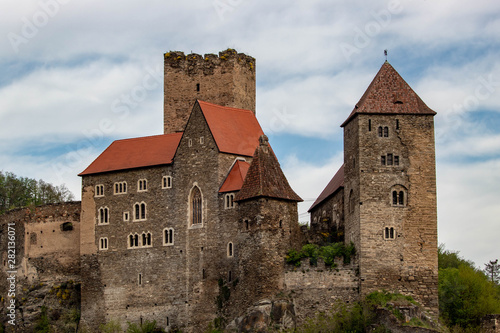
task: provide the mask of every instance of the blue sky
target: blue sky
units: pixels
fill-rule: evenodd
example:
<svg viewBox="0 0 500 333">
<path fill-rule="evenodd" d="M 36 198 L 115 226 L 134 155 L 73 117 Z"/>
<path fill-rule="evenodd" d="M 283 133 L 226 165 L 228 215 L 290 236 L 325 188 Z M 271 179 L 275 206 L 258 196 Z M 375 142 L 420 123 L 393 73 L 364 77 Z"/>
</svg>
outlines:
<svg viewBox="0 0 500 333">
<path fill-rule="evenodd" d="M 340 127 L 385 60 L 383 49 L 389 49 L 389 61 L 424 101 L 435 111 L 437 166 L 439 241 L 482 266 L 486 261 L 500 257 L 499 239 L 500 231 L 500 3 L 491 0 L 463 1 L 441 0 L 341 1 L 321 0 L 299 1 L 201 0 L 95 1 L 57 0 L 17 1 L 8 0 L 0 2 L 0 170 L 59 184 L 64 183 L 80 198 L 80 178 L 76 176 L 113 140 L 162 133 L 163 93 L 162 89 L 163 53 L 173 50 L 200 53 L 216 53 L 229 47 L 257 58 L 257 116 L 271 143 L 292 186 L 306 200 L 300 207 L 300 221 L 308 220 L 306 211 L 342 163 L 342 133 Z M 146 77 L 157 79 L 133 104 L 124 104 L 125 99 L 141 88 Z"/>
</svg>

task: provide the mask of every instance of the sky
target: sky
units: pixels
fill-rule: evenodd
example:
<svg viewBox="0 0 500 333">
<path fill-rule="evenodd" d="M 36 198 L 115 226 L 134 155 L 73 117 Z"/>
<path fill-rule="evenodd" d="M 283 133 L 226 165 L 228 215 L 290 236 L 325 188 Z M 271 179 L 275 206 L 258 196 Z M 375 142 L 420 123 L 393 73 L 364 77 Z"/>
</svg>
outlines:
<svg viewBox="0 0 500 333">
<path fill-rule="evenodd" d="M 299 221 L 309 221 L 307 210 L 343 162 L 342 123 L 347 117 L 385 60 L 384 49 L 388 49 L 388 60 L 430 108 L 435 110 L 439 242 L 482 267 L 488 261 L 500 256 L 500 2 L 488 0 L 414 0 L 366 1 L 310 0 L 306 1 L 214 0 L 79 1 L 75 0 L 0 1 L 0 170 L 13 172 L 19 176 L 42 179 L 56 185 L 65 184 L 80 200 L 81 180 L 78 176 L 113 140 L 163 133 L 163 53 L 170 51 L 205 54 L 232 48 L 256 58 L 257 86 L 257 117 L 267 135 L 291 185 L 305 201 L 299 207 Z M 117 112 L 117 105 L 128 100 L 125 112 Z"/>
</svg>

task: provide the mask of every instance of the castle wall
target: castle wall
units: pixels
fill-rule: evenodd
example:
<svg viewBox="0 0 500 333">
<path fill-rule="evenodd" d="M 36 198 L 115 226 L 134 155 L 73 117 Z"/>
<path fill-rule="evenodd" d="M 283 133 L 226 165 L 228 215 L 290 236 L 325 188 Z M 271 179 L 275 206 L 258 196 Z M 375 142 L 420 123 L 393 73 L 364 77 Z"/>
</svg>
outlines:
<svg viewBox="0 0 500 333">
<path fill-rule="evenodd" d="M 324 260 L 319 259 L 316 266 L 310 265 L 308 258 L 302 260 L 300 268 L 288 265 L 284 277 L 284 295 L 292 299 L 294 307 L 297 325 L 303 324 L 305 320 L 315 317 L 319 312 L 329 312 L 339 303 L 353 303 L 359 299 L 359 277 L 356 275 L 357 265 L 354 261 L 344 266 L 342 257 L 335 261 L 336 268 L 325 267 Z"/>
<path fill-rule="evenodd" d="M 218 53 L 219 55 L 211 54 L 201 55 L 192 53 L 186 56 L 183 52 L 169 52 L 164 55 L 164 129 L 165 134 L 183 131 L 194 104 L 197 99 L 220 105 L 251 110 L 255 113 L 255 98 L 256 92 L 255 69 L 255 59 L 242 53 L 238 53 L 234 50 L 230 49 Z"/>
<path fill-rule="evenodd" d="M 0 236 L 0 244 L 2 252 L 2 271 L 8 271 L 7 250 L 8 223 L 14 223 L 15 234 L 16 258 L 18 277 L 24 279 L 29 283 L 36 281 L 52 280 L 57 276 L 74 276 L 79 274 L 79 247 L 78 243 L 80 227 L 79 219 L 80 213 L 80 202 L 70 202 L 66 203 L 53 204 L 13 210 L 0 216 L 1 231 Z"/>
</svg>

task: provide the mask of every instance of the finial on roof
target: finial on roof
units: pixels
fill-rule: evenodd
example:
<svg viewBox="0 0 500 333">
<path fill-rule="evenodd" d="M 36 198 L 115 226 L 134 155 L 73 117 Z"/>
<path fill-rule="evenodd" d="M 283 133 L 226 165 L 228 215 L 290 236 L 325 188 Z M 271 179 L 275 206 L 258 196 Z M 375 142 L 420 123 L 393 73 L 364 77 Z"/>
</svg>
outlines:
<svg viewBox="0 0 500 333">
<path fill-rule="evenodd" d="M 261 146 L 267 146 L 269 145 L 268 141 L 268 137 L 264 134 L 259 137 L 259 142 Z"/>
<path fill-rule="evenodd" d="M 385 59 L 386 57 L 385 61 L 387 62 L 388 51 L 386 48 L 384 51 Z"/>
</svg>

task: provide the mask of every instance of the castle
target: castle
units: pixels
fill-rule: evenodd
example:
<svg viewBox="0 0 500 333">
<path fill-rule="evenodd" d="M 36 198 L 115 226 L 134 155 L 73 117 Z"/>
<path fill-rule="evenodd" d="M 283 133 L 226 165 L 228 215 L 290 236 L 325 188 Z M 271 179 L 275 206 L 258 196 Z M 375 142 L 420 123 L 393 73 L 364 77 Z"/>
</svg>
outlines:
<svg viewBox="0 0 500 333">
<path fill-rule="evenodd" d="M 297 204 L 302 200 L 289 185 L 273 151 L 255 116 L 255 58 L 228 49 L 214 56 L 171 52 L 164 54 L 164 135 L 115 141 L 82 172 L 82 196 L 80 218 L 77 228 L 79 273 L 81 284 L 81 320 L 92 328 L 115 318 L 122 323 L 154 320 L 169 331 L 180 327 L 186 332 L 200 332 L 216 319 L 239 332 L 258 318 L 290 327 L 319 311 L 327 310 L 336 299 L 351 302 L 372 291 L 384 289 L 411 295 L 436 317 L 438 312 L 437 285 L 438 280 L 436 192 L 433 111 L 429 109 L 389 63 L 385 62 L 364 94 L 344 123 L 344 163 L 311 207 L 310 229 L 298 225 Z M 356 250 L 355 258 L 348 264 L 339 263 L 338 270 L 328 270 L 323 263 L 299 270 L 284 263 L 287 252 L 309 242 L 317 242 L 325 233 L 331 241 L 353 242 Z M 37 248 L 36 235 L 30 244 Z M 55 247 L 53 253 L 59 253 L 62 248 Z"/>
</svg>

